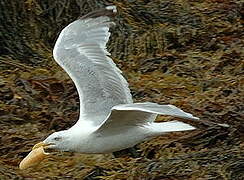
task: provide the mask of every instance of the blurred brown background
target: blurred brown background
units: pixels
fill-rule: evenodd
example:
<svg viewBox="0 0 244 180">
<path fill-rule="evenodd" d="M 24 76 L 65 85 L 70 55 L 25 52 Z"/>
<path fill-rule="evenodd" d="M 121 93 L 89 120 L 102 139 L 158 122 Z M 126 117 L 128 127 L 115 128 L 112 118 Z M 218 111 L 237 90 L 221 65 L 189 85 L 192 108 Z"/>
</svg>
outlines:
<svg viewBox="0 0 244 180">
<path fill-rule="evenodd" d="M 244 4 L 242 0 L 171 0 L 130 0 L 126 1 L 90 0 L 1 0 L 0 5 L 0 111 L 0 179 L 131 179 L 156 180 L 209 179 L 244 179 L 244 147 L 243 102 L 244 30 Z M 22 171 L 18 169 L 18 164 L 27 154 L 33 145 L 48 136 L 51 132 L 69 128 L 77 120 L 79 107 L 77 94 L 73 83 L 60 67 L 55 63 L 52 57 L 52 49 L 60 30 L 79 16 L 108 5 L 116 5 L 118 9 L 118 14 L 114 19 L 117 26 L 111 29 L 112 34 L 108 47 L 115 62 L 122 70 L 129 83 L 135 102 L 151 101 L 163 104 L 173 104 L 198 117 L 207 122 L 195 124 L 199 129 L 191 132 L 177 133 L 159 137 L 136 146 L 138 157 L 134 157 L 128 153 L 116 158 L 110 154 L 104 155 L 84 155 L 72 153 L 57 153 L 34 168 Z M 207 121 L 230 124 L 230 128 L 210 125 Z M 159 117 L 159 121 L 172 120 L 168 117 Z"/>
</svg>

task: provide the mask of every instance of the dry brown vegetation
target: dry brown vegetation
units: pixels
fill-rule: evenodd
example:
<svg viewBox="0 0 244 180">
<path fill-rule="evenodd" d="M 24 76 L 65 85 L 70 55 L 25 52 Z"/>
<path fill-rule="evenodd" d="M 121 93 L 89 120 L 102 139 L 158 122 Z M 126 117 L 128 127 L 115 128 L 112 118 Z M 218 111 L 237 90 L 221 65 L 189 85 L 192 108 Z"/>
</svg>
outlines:
<svg viewBox="0 0 244 180">
<path fill-rule="evenodd" d="M 244 179 L 244 122 L 243 118 L 244 86 L 243 72 L 244 60 L 244 4 L 242 0 L 171 0 L 132 0 L 128 1 L 90 0 L 11 0 L 1 0 L 0 9 L 1 46 L 0 69 L 0 179 L 143 179 L 147 180 L 210 179 Z M 22 171 L 18 169 L 18 164 L 27 154 L 33 145 L 46 137 L 52 132 L 67 128 L 74 124 L 78 116 L 78 97 L 73 83 L 58 65 L 52 59 L 52 48 L 60 30 L 66 25 L 80 15 L 110 4 L 116 5 L 119 12 L 115 19 L 117 26 L 111 30 L 112 36 L 108 46 L 114 60 L 122 70 L 129 83 L 135 101 L 151 101 L 163 104 L 173 104 L 201 118 L 206 123 L 197 123 L 198 130 L 190 132 L 174 133 L 139 144 L 136 148 L 139 155 L 135 159 L 128 153 L 115 159 L 111 154 L 103 155 L 84 155 L 72 153 L 57 153 L 34 168 Z M 208 121 L 230 124 L 229 128 L 211 125 Z M 160 121 L 173 119 L 168 117 L 159 117 Z"/>
</svg>

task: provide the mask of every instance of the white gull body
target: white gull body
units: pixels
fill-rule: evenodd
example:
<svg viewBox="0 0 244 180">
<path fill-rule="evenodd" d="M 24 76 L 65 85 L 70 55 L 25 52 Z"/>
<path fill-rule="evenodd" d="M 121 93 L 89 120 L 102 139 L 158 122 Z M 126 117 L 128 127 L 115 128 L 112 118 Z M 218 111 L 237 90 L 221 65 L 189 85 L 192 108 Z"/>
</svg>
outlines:
<svg viewBox="0 0 244 180">
<path fill-rule="evenodd" d="M 53 133 L 42 142 L 49 144 L 49 148 L 52 148 L 63 151 L 71 151 L 85 153 L 109 153 L 130 147 L 144 140 L 167 133 L 177 131 L 184 131 L 196 129 L 193 126 L 179 121 L 175 121 L 156 123 L 154 121 L 158 115 L 166 115 L 188 119 L 197 120 L 198 118 L 191 115 L 172 105 L 161 105 L 154 103 L 147 102 L 143 103 L 133 103 L 132 97 L 127 82 L 121 74 L 121 72 L 116 66 L 110 57 L 106 47 L 110 34 L 109 28 L 113 23 L 110 17 L 116 13 L 116 6 L 109 6 L 104 9 L 92 12 L 84 16 L 73 22 L 63 29 L 58 38 L 53 51 L 54 58 L 59 65 L 65 70 L 74 82 L 79 94 L 80 102 L 80 117 L 76 124 L 70 129 Z"/>
</svg>

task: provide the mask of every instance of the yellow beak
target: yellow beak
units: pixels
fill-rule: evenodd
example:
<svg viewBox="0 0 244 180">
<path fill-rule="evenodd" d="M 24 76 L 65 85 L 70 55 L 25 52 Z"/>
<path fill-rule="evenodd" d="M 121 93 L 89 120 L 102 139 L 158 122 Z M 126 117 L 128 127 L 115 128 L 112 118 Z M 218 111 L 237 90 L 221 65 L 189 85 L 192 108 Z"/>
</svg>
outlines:
<svg viewBox="0 0 244 180">
<path fill-rule="evenodd" d="M 36 144 L 35 144 L 32 149 L 33 150 L 38 148 L 41 147 L 45 148 L 49 146 L 49 144 L 45 144 L 44 142 L 40 142 Z"/>
<path fill-rule="evenodd" d="M 50 145 L 48 144 L 43 143 L 45 142 L 40 142 L 33 146 L 32 151 L 20 162 L 19 167 L 21 169 L 25 169 L 38 164 L 50 153 L 46 153 L 44 150 L 44 148 L 46 148 Z"/>
</svg>

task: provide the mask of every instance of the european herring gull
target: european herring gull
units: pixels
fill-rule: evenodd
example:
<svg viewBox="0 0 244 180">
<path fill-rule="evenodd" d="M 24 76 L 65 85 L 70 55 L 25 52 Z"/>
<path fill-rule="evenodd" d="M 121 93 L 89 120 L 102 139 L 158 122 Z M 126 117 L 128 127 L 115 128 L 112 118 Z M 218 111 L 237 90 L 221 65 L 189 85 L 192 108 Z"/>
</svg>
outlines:
<svg viewBox="0 0 244 180">
<path fill-rule="evenodd" d="M 21 169 L 27 168 L 36 162 L 42 160 L 46 154 L 43 149 L 49 148 L 64 151 L 68 151 L 84 153 L 109 153 L 131 147 L 140 142 L 156 136 L 162 135 L 170 132 L 194 130 L 196 128 L 180 121 L 160 122 L 156 123 L 154 121 L 158 115 L 167 115 L 187 119 L 198 120 L 198 118 L 172 105 L 161 105 L 149 102 L 139 103 L 133 103 L 132 97 L 126 80 L 121 74 L 121 72 L 109 56 L 110 54 L 107 50 L 106 45 L 109 39 L 110 34 L 109 29 L 114 23 L 110 17 L 115 15 L 116 11 L 116 6 L 108 6 L 106 8 L 89 13 L 71 23 L 62 30 L 56 42 L 53 52 L 54 59 L 68 74 L 74 82 L 78 92 L 80 100 L 80 113 L 79 120 L 69 129 L 53 133 L 42 142 L 35 145 L 32 151 L 20 164 Z"/>
</svg>

